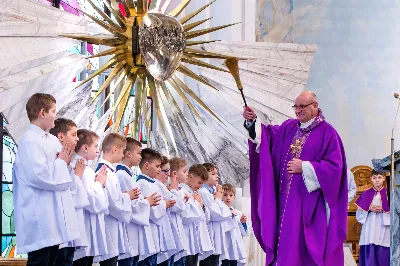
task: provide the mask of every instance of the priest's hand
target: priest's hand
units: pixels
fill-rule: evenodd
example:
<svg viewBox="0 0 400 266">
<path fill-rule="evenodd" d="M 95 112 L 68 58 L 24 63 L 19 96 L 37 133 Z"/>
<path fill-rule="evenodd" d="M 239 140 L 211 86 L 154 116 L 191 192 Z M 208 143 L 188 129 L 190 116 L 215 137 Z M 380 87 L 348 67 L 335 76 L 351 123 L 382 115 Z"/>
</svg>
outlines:
<svg viewBox="0 0 400 266">
<path fill-rule="evenodd" d="M 80 160 L 77 160 L 74 170 L 74 174 L 79 177 L 82 178 L 84 171 L 86 167 L 86 164 L 84 160 L 82 159 L 78 159 Z"/>
<path fill-rule="evenodd" d="M 145 198 L 149 203 L 149 204 L 151 207 L 159 205 L 159 201 L 161 200 L 161 195 L 158 195 L 156 192 L 154 193 L 149 196 Z"/>
<path fill-rule="evenodd" d="M 288 167 L 287 169 L 289 173 L 293 174 L 297 174 L 302 173 L 302 160 L 294 158 L 294 159 L 289 162 L 288 163 Z"/>
<path fill-rule="evenodd" d="M 246 120 L 250 122 L 254 120 L 256 117 L 255 111 L 252 107 L 248 106 L 246 107 L 244 107 L 243 112 L 243 116 Z"/>
<path fill-rule="evenodd" d="M 216 188 L 216 192 L 214 193 L 214 197 L 215 199 L 219 199 L 222 200 L 224 191 L 223 192 L 223 187 L 221 185 L 217 185 Z"/>
<path fill-rule="evenodd" d="M 247 221 L 247 216 L 244 214 L 243 214 L 240 220 L 242 224 L 243 223 L 246 223 Z"/>
</svg>

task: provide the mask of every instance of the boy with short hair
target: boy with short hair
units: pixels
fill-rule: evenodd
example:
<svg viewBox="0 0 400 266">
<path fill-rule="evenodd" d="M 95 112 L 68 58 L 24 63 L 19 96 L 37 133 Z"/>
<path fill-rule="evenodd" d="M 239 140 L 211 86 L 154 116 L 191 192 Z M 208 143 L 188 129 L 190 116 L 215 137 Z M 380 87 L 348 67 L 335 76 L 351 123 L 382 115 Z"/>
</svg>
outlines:
<svg viewBox="0 0 400 266">
<path fill-rule="evenodd" d="M 119 256 L 118 265 L 121 266 L 138 266 L 140 260 L 142 260 L 156 253 L 156 249 L 149 221 L 150 217 L 150 207 L 158 205 L 160 197 L 155 193 L 145 198 L 140 194 L 138 199 L 133 200 L 131 204 L 132 212 L 131 222 L 126 224 L 124 229 L 127 236 L 130 247 L 130 250 Z M 131 168 L 135 166 L 139 166 L 141 159 L 141 143 L 134 139 L 129 137 L 126 138 L 127 143 L 122 161 L 116 165 L 116 174 L 121 186 L 121 191 L 136 190 L 140 192 L 139 186 L 136 182 L 136 177 L 134 177 Z"/>
<path fill-rule="evenodd" d="M 386 266 L 390 265 L 390 211 L 388 201 L 387 190 L 383 185 L 385 179 L 381 174 L 375 171 L 372 171 L 371 180 L 373 187 L 363 192 L 357 200 L 355 204 L 358 208 L 356 212 L 356 218 L 358 222 L 362 224 L 362 228 L 359 245 L 360 246 L 359 257 L 359 266 L 379 265 Z"/>
<path fill-rule="evenodd" d="M 202 256 L 200 258 L 200 266 L 219 266 L 219 256 L 227 252 L 226 233 L 227 232 L 235 228 L 235 225 L 231 218 L 231 213 L 228 207 L 222 202 L 223 194 L 222 186 L 218 185 L 218 170 L 215 164 L 209 163 L 204 163 L 203 165 L 206 169 L 208 173 L 208 180 L 204 182 L 203 186 L 199 189 L 199 193 L 209 214 L 208 228 L 214 245 L 214 254 L 206 258 Z"/>
<path fill-rule="evenodd" d="M 169 186 L 167 187 L 169 181 L 170 171 L 170 167 L 169 160 L 166 156 L 162 156 L 161 165 L 161 170 L 159 174 L 156 178 L 155 182 L 159 187 L 162 193 L 164 199 L 174 200 L 176 204 L 168 210 L 168 215 L 171 222 L 174 238 L 176 245 L 176 250 L 171 250 L 165 253 L 160 253 L 158 256 L 158 265 L 163 266 L 168 266 L 172 265 L 176 266 L 180 265 L 184 265 L 184 257 L 181 256 L 188 243 L 184 244 L 184 232 L 181 215 L 184 211 L 185 207 L 184 197 L 183 197 L 178 193 L 179 185 L 177 182 L 176 177 L 172 176 L 170 182 Z"/>
<path fill-rule="evenodd" d="M 182 221 L 184 225 L 185 235 L 189 244 L 186 253 L 186 266 L 198 266 L 198 259 L 199 255 L 206 257 L 210 256 L 214 251 L 212 240 L 208 231 L 206 220 L 206 216 L 204 212 L 204 205 L 201 197 L 198 193 L 198 191 L 204 182 L 208 179 L 208 175 L 207 171 L 203 165 L 199 164 L 190 167 L 186 184 L 181 184 L 181 191 L 187 195 L 188 193 L 186 206 L 184 215 L 182 217 Z M 172 170 L 182 174 L 180 180 L 184 179 L 183 171 L 176 170 L 175 165 Z"/>
<path fill-rule="evenodd" d="M 18 249 L 19 253 L 28 253 L 27 265 L 51 266 L 55 264 L 57 254 L 60 244 L 75 240 L 80 237 L 74 206 L 68 203 L 73 201 L 70 189 L 72 179 L 68 169 L 72 156 L 72 149 L 70 144 L 61 145 L 57 138 L 45 132 L 53 127 L 56 114 L 56 100 L 50 94 L 36 93 L 27 101 L 26 108 L 30 124 L 20 140 L 13 171 L 13 193 L 15 212 L 15 224 Z"/>
<path fill-rule="evenodd" d="M 99 256 L 107 254 L 106 230 L 104 217 L 108 212 L 108 200 L 106 192 L 104 188 L 107 178 L 107 167 L 104 165 L 97 175 L 90 167 L 86 167 L 81 179 L 88 196 L 89 205 L 84 207 L 85 226 L 86 236 L 88 243 L 86 248 L 77 249 L 75 252 L 73 266 L 92 266 L 94 256 Z M 71 163 L 72 166 L 81 159 L 84 160 L 85 165 L 87 166 L 89 161 L 96 159 L 99 152 L 99 137 L 95 132 L 84 129 L 77 130 L 78 142 L 75 148 L 75 154 Z"/>
<path fill-rule="evenodd" d="M 160 172 L 161 160 L 162 158 L 160 153 L 152 149 L 146 148 L 141 151 L 142 158 L 139 166 L 142 174 L 139 175 L 137 181 L 144 196 L 146 197 L 155 193 L 161 196 L 160 205 L 151 207 L 150 216 L 150 223 L 156 247 L 157 253 L 170 251 L 176 249 L 176 244 L 174 240 L 171 224 L 166 211 L 176 203 L 174 200 L 164 199 L 162 193 L 162 192 L 157 184 L 155 179 Z M 157 265 L 157 260 L 158 254 L 147 257 L 147 258 L 139 263 L 140 266 L 153 266 Z"/>
<path fill-rule="evenodd" d="M 83 208 L 90 204 L 89 203 L 86 191 L 82 183 L 81 178 L 84 172 L 86 165 L 82 159 L 81 159 L 73 164 L 71 163 L 68 168 L 73 181 L 70 189 L 73 196 L 73 202 L 79 229 L 80 237 L 79 239 L 61 245 L 57 255 L 56 265 L 64 266 L 72 265 L 73 261 L 75 248 L 83 247 L 87 246 L 88 242 L 86 236 L 84 215 L 83 214 Z M 72 149 L 75 149 L 78 141 L 77 132 L 77 126 L 72 120 L 64 118 L 59 118 L 55 120 L 55 126 L 48 132 L 59 139 L 61 145 L 70 144 Z"/>
<path fill-rule="evenodd" d="M 100 266 L 106 266 L 110 265 L 115 266 L 117 265 L 118 255 L 126 253 L 130 249 L 128 241 L 123 229 L 125 223 L 129 223 L 132 215 L 131 206 L 131 201 L 139 197 L 139 192 L 136 190 L 130 190 L 122 194 L 119 181 L 116 175 L 116 170 L 113 165 L 121 161 L 123 157 L 123 153 L 126 148 L 126 138 L 116 133 L 109 133 L 104 139 L 102 143 L 102 158 L 99 162 L 96 171 L 97 172 L 104 166 L 108 167 L 107 178 L 105 185 L 108 198 L 109 206 L 109 214 L 105 216 L 106 234 L 108 253 L 105 255 L 95 257 L 95 262 L 100 262 Z"/>
<path fill-rule="evenodd" d="M 228 246 L 227 251 L 221 258 L 222 262 L 222 266 L 229 266 L 246 265 L 247 255 L 243 241 L 243 236 L 248 236 L 247 216 L 238 210 L 234 209 L 232 205 L 236 197 L 236 189 L 230 184 L 223 184 L 222 187 L 224 191 L 223 200 L 226 205 L 230 208 L 232 214 L 232 218 L 235 222 L 235 228 L 227 233 L 227 244 Z"/>
</svg>

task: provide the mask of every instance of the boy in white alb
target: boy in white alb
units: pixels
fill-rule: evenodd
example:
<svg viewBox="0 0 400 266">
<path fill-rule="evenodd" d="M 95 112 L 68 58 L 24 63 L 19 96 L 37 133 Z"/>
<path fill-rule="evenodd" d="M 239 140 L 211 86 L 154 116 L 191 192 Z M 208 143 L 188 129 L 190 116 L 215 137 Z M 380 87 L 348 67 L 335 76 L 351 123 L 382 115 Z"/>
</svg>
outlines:
<svg viewBox="0 0 400 266">
<path fill-rule="evenodd" d="M 171 250 L 167 252 L 158 254 L 158 265 L 162 266 L 166 266 L 175 265 L 175 255 L 180 256 L 184 250 L 184 246 L 187 247 L 183 242 L 184 236 L 183 238 L 184 232 L 181 215 L 185 208 L 185 204 L 184 199 L 178 192 L 179 187 L 176 178 L 171 177 L 170 184 L 167 188 L 167 185 L 170 173 L 170 167 L 168 158 L 166 156 L 162 156 L 161 165 L 161 170 L 159 174 L 156 178 L 155 182 L 159 187 L 162 193 L 164 199 L 174 200 L 176 202 L 174 206 L 168 209 L 168 215 L 171 222 L 171 226 L 173 231 L 174 239 L 176 246 L 176 250 Z M 178 261 L 181 258 L 177 258 Z"/>
<path fill-rule="evenodd" d="M 83 160 L 79 160 L 78 162 L 72 163 L 68 166 L 73 181 L 70 189 L 73 196 L 75 211 L 79 229 L 80 237 L 79 239 L 65 243 L 61 245 L 57 255 L 56 265 L 65 266 L 72 266 L 75 248 L 84 247 L 88 245 L 85 229 L 85 222 L 83 212 L 83 207 L 89 205 L 87 194 L 83 186 L 81 179 L 86 166 Z M 61 145 L 70 144 L 72 149 L 75 149 L 78 141 L 76 124 L 71 120 L 63 118 L 59 118 L 55 120 L 55 126 L 48 132 L 59 139 Z"/>
<path fill-rule="evenodd" d="M 107 178 L 107 167 L 103 166 L 97 174 L 91 168 L 87 166 L 89 161 L 96 159 L 99 152 L 99 137 L 95 132 L 84 129 L 78 129 L 77 134 L 79 139 L 75 149 L 76 154 L 75 154 L 71 163 L 73 165 L 82 159 L 87 167 L 86 167 L 82 177 L 82 184 L 86 191 L 88 197 L 89 205 L 85 206 L 83 212 L 85 219 L 85 230 L 88 243 L 87 247 L 78 249 L 74 252 L 74 259 L 73 266 L 92 266 L 94 256 L 106 255 L 108 252 L 107 248 L 105 223 L 104 216 L 108 214 L 108 198 L 105 189 L 104 189 Z"/>
<path fill-rule="evenodd" d="M 139 167 L 140 165 L 141 174 L 137 177 L 137 182 L 144 196 L 146 197 L 156 193 L 161 196 L 161 199 L 158 206 L 151 207 L 150 216 L 150 223 L 156 247 L 157 253 L 170 251 L 176 249 L 171 223 L 168 216 L 167 210 L 176 204 L 174 200 L 164 199 L 160 188 L 156 183 L 156 178 L 160 172 L 161 158 L 161 154 L 154 150 L 146 148 L 141 151 L 142 158 Z M 157 265 L 157 254 L 145 258 L 147 259 L 139 262 L 139 266 L 153 266 Z"/>
<path fill-rule="evenodd" d="M 189 245 L 186 252 L 186 259 L 185 266 L 198 266 L 198 259 L 199 255 L 207 257 L 214 253 L 214 248 L 212 242 L 207 226 L 206 217 L 204 210 L 204 205 L 201 197 L 198 193 L 199 189 L 208 178 L 208 173 L 204 166 L 200 164 L 190 166 L 190 169 L 186 184 L 181 183 L 180 186 L 181 187 L 180 191 L 186 195 L 187 201 L 184 214 L 182 217 L 186 238 Z M 184 173 L 180 173 L 183 177 Z M 182 169 L 177 172 L 179 173 Z M 187 167 L 185 166 L 181 168 Z"/>
<path fill-rule="evenodd" d="M 172 191 L 174 195 L 178 197 L 182 200 L 184 204 L 184 208 L 180 215 L 175 215 L 176 223 L 178 224 L 182 224 L 182 230 L 183 230 L 180 234 L 184 250 L 183 250 L 174 256 L 174 266 L 185 266 L 187 251 L 190 244 L 187 236 L 185 231 L 188 225 L 184 225 L 182 218 L 187 216 L 190 211 L 190 207 L 186 208 L 188 200 L 193 197 L 188 193 L 184 193 L 182 190 L 182 184 L 185 184 L 188 178 L 188 171 L 186 162 L 183 158 L 176 157 L 169 160 L 169 171 L 171 182 L 170 190 Z M 165 163 L 165 171 L 168 170 Z M 174 184 L 177 183 L 177 190 Z M 161 170 L 163 170 L 163 166 L 161 166 Z"/>
<path fill-rule="evenodd" d="M 124 223 L 130 223 L 132 214 L 131 201 L 139 197 L 139 192 L 136 190 L 130 190 L 125 193 L 122 193 L 118 178 L 115 173 L 116 170 L 113 164 L 120 162 L 123 157 L 123 153 L 126 148 L 126 141 L 125 137 L 115 133 L 109 133 L 104 139 L 102 143 L 102 158 L 99 162 L 96 171 L 97 172 L 104 166 L 108 167 L 107 180 L 105 184 L 109 205 L 109 214 L 105 216 L 106 236 L 108 253 L 105 255 L 94 257 L 94 262 L 100 262 L 100 266 L 117 266 L 118 255 L 126 253 L 130 249 L 127 237 L 124 230 Z"/>
<path fill-rule="evenodd" d="M 208 179 L 198 191 L 201 196 L 207 211 L 209 212 L 209 216 L 208 227 L 214 247 L 214 254 L 206 258 L 200 256 L 200 266 L 219 266 L 219 257 L 227 251 L 226 234 L 229 231 L 235 228 L 235 225 L 231 218 L 231 213 L 228 207 L 222 202 L 223 194 L 222 186 L 218 185 L 218 169 L 214 164 L 206 163 L 202 165 L 207 169 L 208 175 Z"/>
<path fill-rule="evenodd" d="M 54 126 L 56 111 L 56 101 L 53 96 L 48 94 L 36 93 L 27 101 L 26 108 L 30 124 L 20 140 L 13 171 L 13 192 L 16 236 L 19 254 L 28 253 L 27 265 L 54 266 L 60 244 L 80 238 L 78 225 L 73 204 L 70 204 L 73 200 L 70 188 L 72 184 L 72 179 L 68 167 L 72 158 L 72 150 L 70 144 L 62 146 L 57 138 L 46 132 Z"/>
<path fill-rule="evenodd" d="M 357 200 L 355 204 L 358 208 L 356 212 L 356 218 L 359 223 L 363 225 L 361 232 L 359 246 L 360 246 L 359 257 L 359 266 L 390 266 L 390 211 L 388 202 L 387 191 L 383 185 L 384 181 L 384 177 L 376 171 L 373 171 L 371 176 L 372 188 L 363 192 Z"/>
<path fill-rule="evenodd" d="M 141 193 L 138 199 L 133 200 L 131 203 L 132 213 L 131 222 L 126 224 L 124 229 L 127 236 L 130 248 L 126 253 L 119 256 L 118 265 L 121 266 L 138 266 L 140 260 L 142 260 L 156 253 L 157 252 L 149 222 L 150 216 L 150 208 L 153 206 L 157 206 L 161 198 L 154 193 L 146 198 L 145 199 Z M 120 183 L 121 191 L 135 190 L 141 192 L 134 176 L 131 167 L 138 166 L 141 160 L 141 143 L 134 139 L 127 137 L 126 139 L 127 143 L 122 161 L 116 165 L 116 174 Z"/>
<path fill-rule="evenodd" d="M 227 233 L 227 242 L 228 248 L 226 253 L 221 256 L 222 264 L 221 266 L 230 266 L 245 265 L 247 261 L 247 255 L 243 240 L 243 236 L 248 236 L 248 230 L 247 219 L 246 215 L 237 210 L 233 208 L 232 204 L 235 199 L 236 195 L 236 189 L 230 184 L 224 184 L 222 187 L 224 191 L 223 201 L 230 209 L 232 214 L 232 218 L 235 222 L 235 228 Z"/>
</svg>

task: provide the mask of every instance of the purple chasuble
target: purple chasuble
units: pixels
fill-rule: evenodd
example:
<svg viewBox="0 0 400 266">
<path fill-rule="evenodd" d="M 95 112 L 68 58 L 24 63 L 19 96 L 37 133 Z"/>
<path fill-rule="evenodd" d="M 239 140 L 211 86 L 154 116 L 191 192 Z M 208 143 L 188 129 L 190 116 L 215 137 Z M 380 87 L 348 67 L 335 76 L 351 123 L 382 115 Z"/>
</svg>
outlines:
<svg viewBox="0 0 400 266">
<path fill-rule="evenodd" d="M 262 125 L 261 144 L 258 152 L 256 152 L 256 145 L 249 140 L 250 174 L 251 208 L 251 216 L 255 235 L 262 248 L 266 253 L 266 265 L 291 266 L 309 266 L 313 265 L 328 266 L 344 265 L 343 243 L 346 239 L 348 198 L 347 173 L 346 159 L 341 139 L 332 126 L 325 121 L 321 111 L 309 127 L 302 129 L 298 120 L 290 119 L 286 121 L 280 126 Z M 302 174 L 288 174 L 287 165 L 294 157 L 304 161 L 309 161 L 313 166 L 321 188 L 309 193 L 305 186 Z M 328 227 L 325 201 L 329 204 L 330 218 Z"/>
<path fill-rule="evenodd" d="M 355 204 L 357 207 L 364 211 L 368 212 L 372 203 L 373 199 L 376 194 L 380 193 L 382 204 L 382 210 L 385 212 L 390 212 L 389 203 L 388 205 L 387 189 L 383 187 L 379 190 L 378 190 L 373 187 L 363 192 L 357 200 Z"/>
</svg>

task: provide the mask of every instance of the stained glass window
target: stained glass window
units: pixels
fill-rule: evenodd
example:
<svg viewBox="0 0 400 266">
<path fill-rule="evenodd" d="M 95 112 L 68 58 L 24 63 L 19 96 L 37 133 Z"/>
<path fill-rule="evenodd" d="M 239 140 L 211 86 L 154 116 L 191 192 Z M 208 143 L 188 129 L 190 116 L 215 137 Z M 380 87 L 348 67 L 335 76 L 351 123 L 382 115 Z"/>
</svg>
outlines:
<svg viewBox="0 0 400 266">
<path fill-rule="evenodd" d="M 2 175 L 2 191 L 1 204 L 2 208 L 1 225 L 1 256 L 8 258 L 17 258 L 26 257 L 26 255 L 21 255 L 17 254 L 14 219 L 13 191 L 12 176 L 12 168 L 14 163 L 17 150 L 17 145 L 6 129 L 7 121 L 0 113 L 1 118 L 3 121 L 3 125 L 1 133 L 2 139 L 1 137 L 2 153 L 0 154 L 2 161 L 2 165 L 1 169 Z"/>
</svg>

